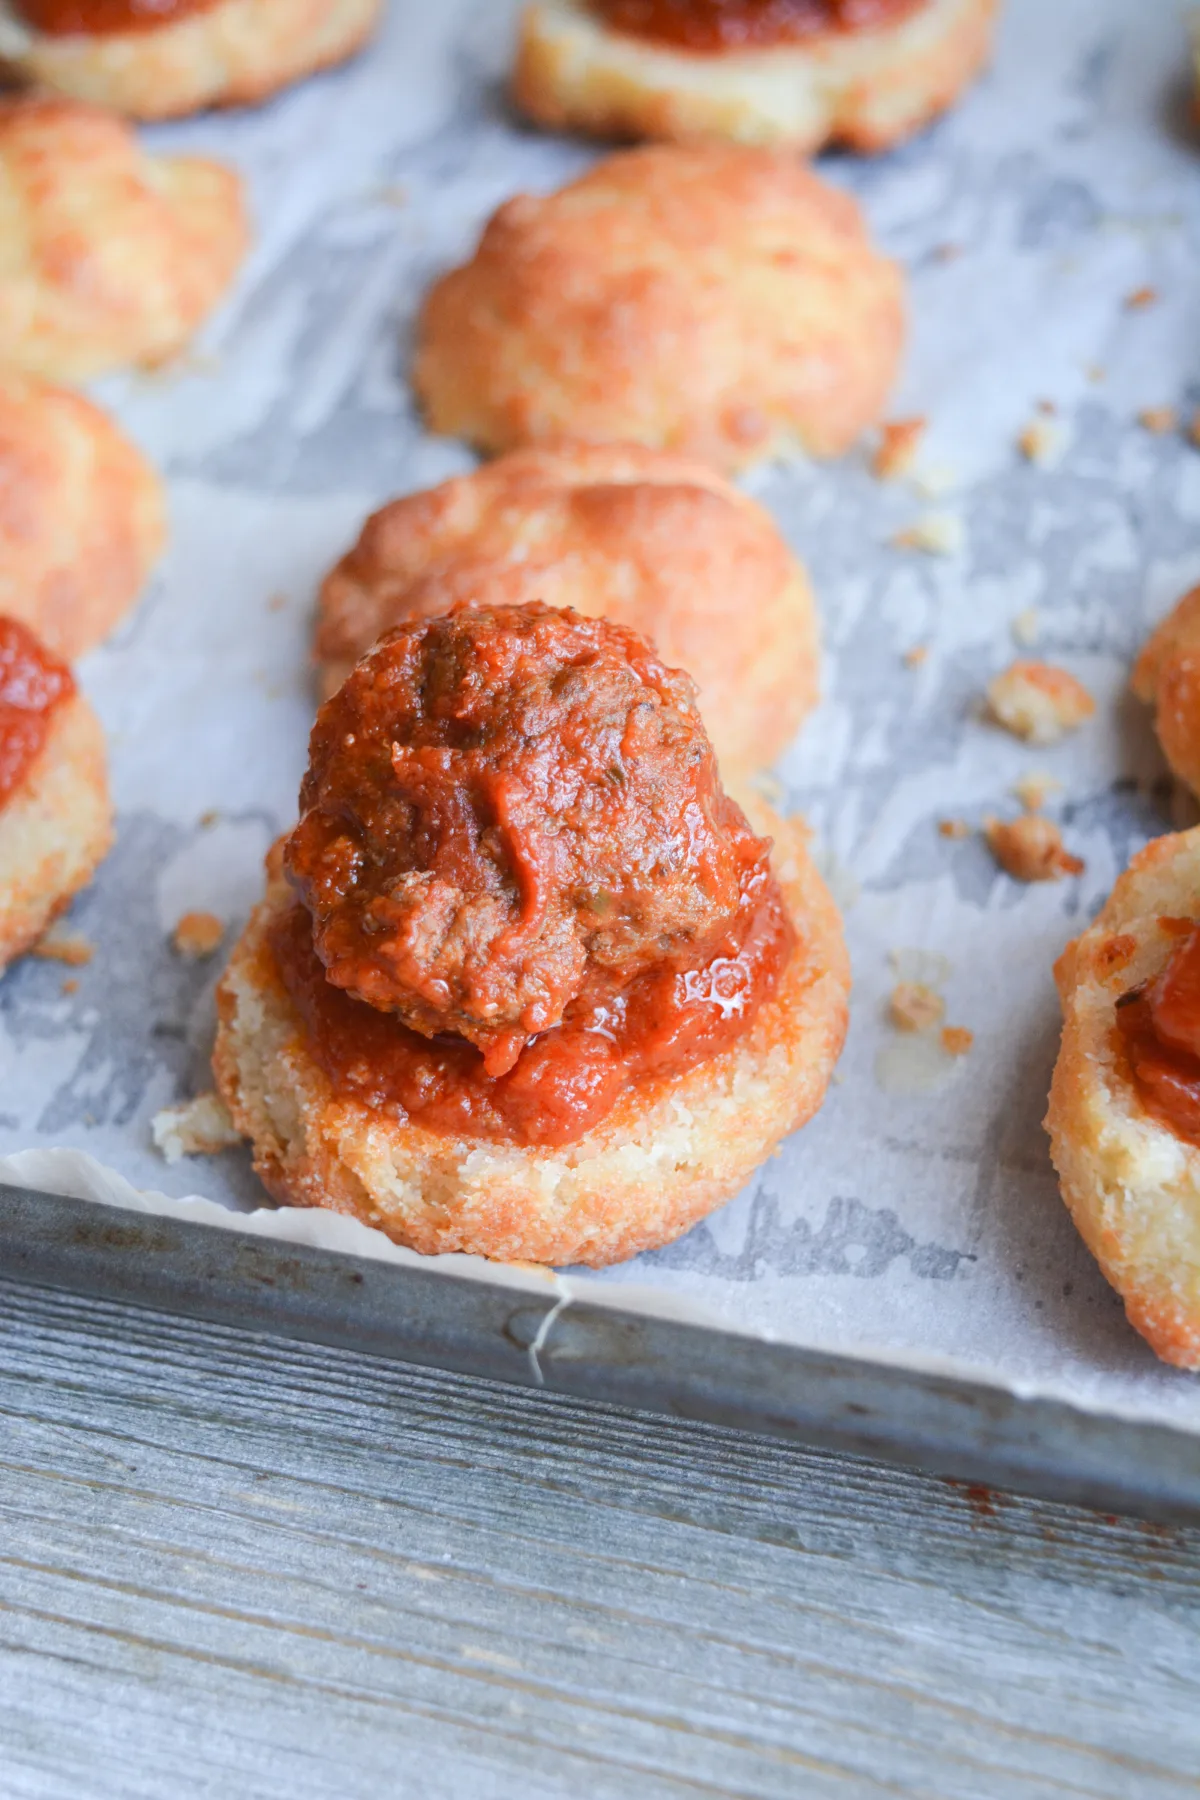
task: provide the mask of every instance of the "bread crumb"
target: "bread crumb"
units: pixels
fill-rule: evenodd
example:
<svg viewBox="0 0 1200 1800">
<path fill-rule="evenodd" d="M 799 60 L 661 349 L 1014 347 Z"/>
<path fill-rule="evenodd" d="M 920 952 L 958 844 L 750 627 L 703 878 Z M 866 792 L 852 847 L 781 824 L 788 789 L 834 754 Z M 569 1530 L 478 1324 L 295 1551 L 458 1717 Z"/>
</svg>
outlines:
<svg viewBox="0 0 1200 1800">
<path fill-rule="evenodd" d="M 267 603 L 267 611 L 274 613 L 278 612 L 286 607 L 288 598 L 286 594 L 277 592 L 271 595 Z"/>
<path fill-rule="evenodd" d="M 968 822 L 960 819 L 944 819 L 939 822 L 938 827 L 939 834 L 945 838 L 955 840 L 965 839 L 972 835 L 971 827 Z"/>
<path fill-rule="evenodd" d="M 82 967 L 90 963 L 95 953 L 95 948 L 91 942 L 80 934 L 52 927 L 30 949 L 29 954 L 38 959 L 55 961 L 71 967 Z"/>
<path fill-rule="evenodd" d="M 1132 311 L 1143 310 L 1155 304 L 1159 297 L 1158 292 L 1153 286 L 1143 286 L 1134 290 L 1126 297 L 1125 304 L 1126 309 Z"/>
<path fill-rule="evenodd" d="M 196 960 L 213 954 L 220 944 L 225 928 L 222 920 L 212 913 L 203 911 L 191 911 L 182 916 L 177 923 L 172 934 L 172 943 L 176 953 L 188 960 Z"/>
<path fill-rule="evenodd" d="M 990 711 L 994 720 L 1017 737 L 1038 744 L 1050 744 L 1076 729 L 1095 713 L 1095 703 L 1087 689 L 1068 672 L 1056 666 L 1036 661 L 1018 660 L 989 683 L 986 691 Z"/>
<path fill-rule="evenodd" d="M 187 1102 L 163 1109 L 155 1115 L 151 1123 L 153 1141 L 168 1163 L 178 1162 L 183 1156 L 215 1154 L 240 1142 L 241 1138 L 223 1102 L 215 1092 L 206 1092 Z"/>
<path fill-rule="evenodd" d="M 1013 792 L 1027 812 L 1040 812 L 1050 797 L 1061 790 L 1062 782 L 1045 771 L 1029 771 L 1014 784 Z"/>
<path fill-rule="evenodd" d="M 65 998 L 73 995 L 79 991 L 80 984 L 77 978 L 72 977 L 62 980 L 60 991 Z"/>
<path fill-rule="evenodd" d="M 1013 640 L 1024 647 L 1029 647 L 1036 643 L 1040 628 L 1040 620 L 1036 608 L 1030 607 L 1024 609 L 1014 617 L 1010 628 Z"/>
<path fill-rule="evenodd" d="M 941 1041 L 944 1049 L 951 1057 L 960 1057 L 969 1053 L 973 1046 L 974 1036 L 972 1031 L 963 1027 L 947 1026 L 941 1031 Z"/>
<path fill-rule="evenodd" d="M 938 1024 L 944 1016 L 945 1007 L 943 997 L 927 984 L 919 981 L 899 982 L 892 991 L 889 1002 L 889 1019 L 899 1031 L 914 1032 L 926 1030 Z"/>
<path fill-rule="evenodd" d="M 880 480 L 890 480 L 906 473 L 910 469 L 927 423 L 924 417 L 916 416 L 884 423 L 881 427 L 879 441 L 872 463 L 873 472 Z"/>
<path fill-rule="evenodd" d="M 1018 446 L 1021 454 L 1027 461 L 1040 467 L 1050 468 L 1062 461 L 1067 445 L 1067 433 L 1060 422 L 1047 418 L 1039 418 L 1030 423 L 1019 435 Z"/>
<path fill-rule="evenodd" d="M 1002 821 L 992 817 L 984 819 L 984 829 L 990 849 L 1001 867 L 1013 878 L 1025 882 L 1057 880 L 1065 876 L 1083 873 L 1084 862 L 1065 850 L 1060 829 L 1056 823 L 1040 814 L 1028 813 L 1011 821 Z"/>
<path fill-rule="evenodd" d="M 1138 424 L 1148 432 L 1158 435 L 1164 435 L 1175 431 L 1178 423 L 1176 410 L 1168 406 L 1161 406 L 1141 410 L 1137 415 Z"/>
<path fill-rule="evenodd" d="M 919 550 L 931 555 L 949 556 L 962 550 L 965 538 L 962 520 L 956 515 L 943 513 L 926 515 L 895 535 L 892 542 L 898 548 Z"/>
<path fill-rule="evenodd" d="M 1048 417 L 1056 416 L 1059 410 L 1056 402 L 1047 398 L 1039 398 L 1036 403 L 1036 410 L 1041 414 Z"/>
<path fill-rule="evenodd" d="M 907 668 L 916 668 L 920 666 L 926 661 L 928 654 L 928 645 L 918 645 L 911 648 L 903 654 L 903 662 Z"/>
<path fill-rule="evenodd" d="M 220 813 L 216 808 L 207 810 L 199 816 L 198 824 L 201 828 L 207 830 L 216 826 L 220 819 Z"/>
</svg>

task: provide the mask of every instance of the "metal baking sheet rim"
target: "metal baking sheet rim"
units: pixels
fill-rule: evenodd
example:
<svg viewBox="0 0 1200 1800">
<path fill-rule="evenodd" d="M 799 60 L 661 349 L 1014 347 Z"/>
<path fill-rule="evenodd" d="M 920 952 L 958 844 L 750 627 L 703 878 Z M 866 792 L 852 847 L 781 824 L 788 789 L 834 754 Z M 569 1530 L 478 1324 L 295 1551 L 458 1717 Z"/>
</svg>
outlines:
<svg viewBox="0 0 1200 1800">
<path fill-rule="evenodd" d="M 420 1257 L 352 1219 L 328 1212 L 270 1207 L 243 1214 L 202 1198 L 177 1199 L 139 1189 L 80 1151 L 31 1152 L 0 1159 L 0 1274 L 9 1278 L 379 1356 L 772 1435 L 1075 1503 L 1191 1522 L 1200 1517 L 1200 1434 L 1109 1408 L 1093 1408 L 952 1359 L 869 1351 L 853 1357 L 823 1347 L 732 1331 L 704 1309 L 649 1287 L 613 1291 L 595 1281 L 528 1265 L 499 1266 L 471 1256 Z"/>
</svg>

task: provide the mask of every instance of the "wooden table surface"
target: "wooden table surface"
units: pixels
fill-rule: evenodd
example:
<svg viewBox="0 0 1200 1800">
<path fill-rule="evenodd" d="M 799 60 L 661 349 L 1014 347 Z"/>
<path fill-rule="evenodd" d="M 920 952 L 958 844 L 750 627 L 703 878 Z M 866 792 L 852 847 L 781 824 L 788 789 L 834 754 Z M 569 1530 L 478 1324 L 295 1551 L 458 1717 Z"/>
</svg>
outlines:
<svg viewBox="0 0 1200 1800">
<path fill-rule="evenodd" d="M 742 1436 L 0 1282 L 0 1794 L 7 1800 L 311 1797 L 760 1796 L 1180 1796 L 1200 1793 L 1200 1533 L 1041 1504 Z"/>
</svg>

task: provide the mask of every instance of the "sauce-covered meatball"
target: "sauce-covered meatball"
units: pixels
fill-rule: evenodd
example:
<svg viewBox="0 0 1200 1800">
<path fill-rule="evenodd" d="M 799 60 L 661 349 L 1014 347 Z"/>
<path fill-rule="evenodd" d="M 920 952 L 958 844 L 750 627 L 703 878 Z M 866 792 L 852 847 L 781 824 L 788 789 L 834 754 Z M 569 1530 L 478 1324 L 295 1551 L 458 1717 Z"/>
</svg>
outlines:
<svg viewBox="0 0 1200 1800">
<path fill-rule="evenodd" d="M 533 605 L 473 610 L 403 625 L 384 637 L 317 717 L 298 824 L 285 849 L 287 873 L 312 918 L 313 944 L 329 982 L 431 1038 L 450 1033 L 479 1047 L 488 1076 L 505 1074 L 530 1039 L 557 1025 L 599 971 L 613 987 L 722 942 L 743 904 L 746 869 L 764 853 L 738 808 L 724 796 L 689 678 L 663 666 L 643 638 L 609 622 Z"/>
</svg>

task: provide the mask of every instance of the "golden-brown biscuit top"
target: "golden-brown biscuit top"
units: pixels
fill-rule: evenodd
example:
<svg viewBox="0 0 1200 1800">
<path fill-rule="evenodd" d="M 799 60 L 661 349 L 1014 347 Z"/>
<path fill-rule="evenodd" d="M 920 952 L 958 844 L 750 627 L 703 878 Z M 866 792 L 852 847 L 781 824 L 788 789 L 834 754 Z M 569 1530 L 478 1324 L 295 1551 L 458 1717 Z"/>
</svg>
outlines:
<svg viewBox="0 0 1200 1800">
<path fill-rule="evenodd" d="M 726 145 L 661 145 L 612 156 L 554 195 L 512 198 L 491 218 L 472 261 L 443 278 L 429 296 L 420 325 L 414 379 L 435 429 L 468 437 L 489 451 L 566 435 L 596 441 L 633 441 L 697 456 L 727 469 L 741 466 L 796 443 L 818 455 L 838 454 L 881 412 L 896 369 L 905 329 L 899 270 L 871 246 L 856 202 L 789 157 Z"/>
</svg>

